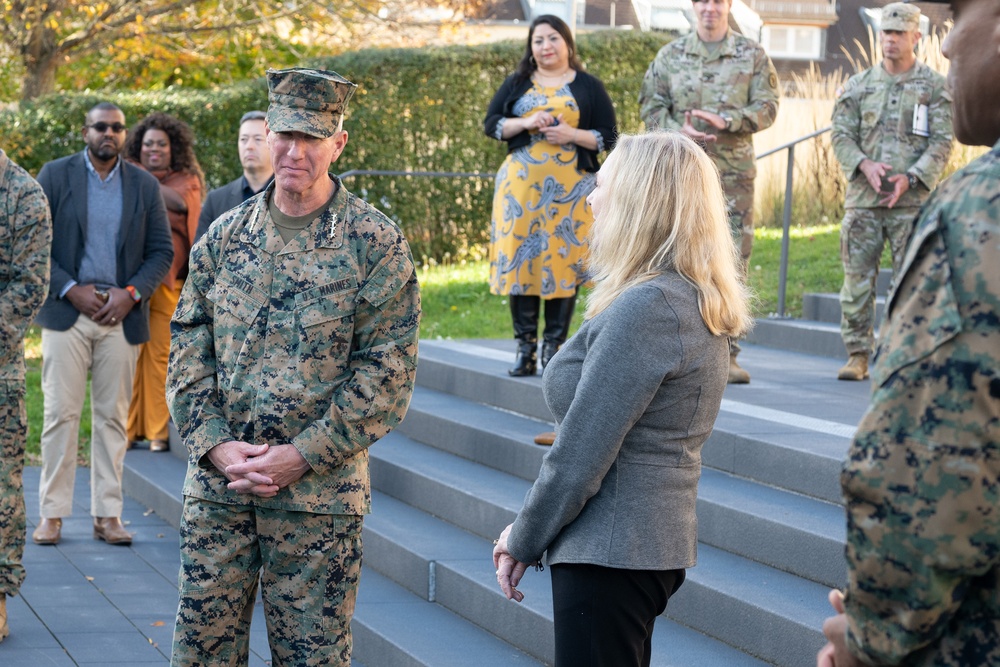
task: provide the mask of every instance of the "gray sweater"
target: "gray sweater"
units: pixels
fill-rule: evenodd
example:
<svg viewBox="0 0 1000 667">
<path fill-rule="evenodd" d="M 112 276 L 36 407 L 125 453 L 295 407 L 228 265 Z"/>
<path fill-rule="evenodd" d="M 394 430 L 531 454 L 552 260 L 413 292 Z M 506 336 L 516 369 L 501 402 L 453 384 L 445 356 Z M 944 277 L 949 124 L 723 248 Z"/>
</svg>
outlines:
<svg viewBox="0 0 1000 667">
<path fill-rule="evenodd" d="M 513 526 L 508 543 L 511 554 L 522 562 L 535 562 L 548 549 L 548 563 L 585 563 L 625 569 L 667 570 L 693 567 L 696 561 L 697 523 L 695 510 L 702 447 L 716 420 L 727 379 L 729 350 L 726 336 L 712 336 L 699 314 L 696 290 L 673 271 L 625 291 L 604 311 L 586 322 L 547 365 L 544 375 L 545 399 L 558 424 L 558 435 Z"/>
</svg>

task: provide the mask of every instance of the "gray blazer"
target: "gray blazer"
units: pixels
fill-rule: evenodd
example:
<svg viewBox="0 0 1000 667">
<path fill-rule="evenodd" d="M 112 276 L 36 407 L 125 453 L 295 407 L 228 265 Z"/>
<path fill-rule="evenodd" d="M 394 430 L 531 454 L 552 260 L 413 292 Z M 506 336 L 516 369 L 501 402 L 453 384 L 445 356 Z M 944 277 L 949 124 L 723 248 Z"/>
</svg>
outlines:
<svg viewBox="0 0 1000 667">
<path fill-rule="evenodd" d="M 124 161 L 121 165 L 123 206 L 122 211 L 122 225 L 117 248 L 117 287 L 133 285 L 142 295 L 141 308 L 133 308 L 122 322 L 123 332 L 127 341 L 134 345 L 146 342 L 149 338 L 149 299 L 171 266 L 173 251 L 171 233 L 157 179 L 141 168 Z M 80 313 L 69 301 L 58 297 L 68 282 L 77 278 L 84 251 L 87 229 L 87 169 L 84 156 L 82 152 L 44 164 L 37 178 L 48 199 L 52 217 L 53 233 L 50 292 L 35 320 L 38 325 L 55 331 L 65 331 L 72 327 Z"/>
<path fill-rule="evenodd" d="M 670 570 L 695 566 L 697 541 L 696 498 L 701 466 L 701 447 L 711 432 L 728 378 L 728 338 L 710 334 L 699 313 L 696 290 L 676 273 L 670 272 L 625 291 L 604 311 L 584 323 L 545 368 L 544 379 L 545 399 L 558 424 L 557 435 L 507 539 L 510 553 L 521 562 L 535 562 L 548 549 L 548 563 L 584 563 L 624 569 Z"/>
</svg>

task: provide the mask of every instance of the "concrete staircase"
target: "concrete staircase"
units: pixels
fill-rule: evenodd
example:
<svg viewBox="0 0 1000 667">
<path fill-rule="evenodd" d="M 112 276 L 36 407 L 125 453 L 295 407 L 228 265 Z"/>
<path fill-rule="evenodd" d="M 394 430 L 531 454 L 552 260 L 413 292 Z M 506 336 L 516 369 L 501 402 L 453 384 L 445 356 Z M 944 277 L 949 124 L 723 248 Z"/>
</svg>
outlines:
<svg viewBox="0 0 1000 667">
<path fill-rule="evenodd" d="M 541 378 L 510 378 L 506 372 L 514 356 L 512 340 L 451 341 L 421 340 L 417 384 L 410 410 L 401 427 L 370 449 L 374 512 L 365 520 L 364 570 L 354 626 L 355 660 L 369 667 L 400 666 L 543 665 L 553 661 L 552 605 L 548 572 L 529 571 L 522 583 L 524 603 L 510 603 L 499 593 L 491 560 L 492 541 L 515 516 L 548 448 L 532 444 L 533 435 L 553 428 L 542 395 Z M 817 345 L 799 340 L 817 336 L 794 321 L 781 321 L 792 333 L 756 335 L 740 358 L 753 377 L 751 385 L 728 387 L 716 428 L 704 449 L 698 508 L 700 542 L 698 563 L 655 626 L 653 666 L 808 666 L 823 643 L 821 623 L 830 612 L 826 599 L 828 588 L 843 585 L 844 514 L 839 502 L 839 468 L 853 431 L 867 403 L 869 383 L 844 383 L 834 379 L 844 354 L 802 353 L 797 346 Z M 180 516 L 180 492 L 185 466 L 183 447 L 173 438 L 171 456 L 133 449 L 126 458 L 126 492 L 176 525 Z"/>
</svg>

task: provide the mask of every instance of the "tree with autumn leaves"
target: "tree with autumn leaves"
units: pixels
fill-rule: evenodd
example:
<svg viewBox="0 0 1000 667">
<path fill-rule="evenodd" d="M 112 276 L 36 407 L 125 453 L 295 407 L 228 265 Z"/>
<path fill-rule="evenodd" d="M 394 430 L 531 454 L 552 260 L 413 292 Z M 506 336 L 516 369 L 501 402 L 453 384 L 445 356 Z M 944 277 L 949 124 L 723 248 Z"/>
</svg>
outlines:
<svg viewBox="0 0 1000 667">
<path fill-rule="evenodd" d="M 395 46 L 419 44 L 429 30 L 441 30 L 450 21 L 460 20 L 467 1 L 449 0 L 151 0 L 0 0 L 0 88 L 0 99 L 30 100 L 60 89 L 77 90 L 109 87 L 160 88 L 175 84 L 202 87 L 239 80 L 273 66 L 293 65 L 308 57 L 389 43 Z M 430 25 L 424 18 L 428 9 L 445 9 L 447 20 Z"/>
</svg>

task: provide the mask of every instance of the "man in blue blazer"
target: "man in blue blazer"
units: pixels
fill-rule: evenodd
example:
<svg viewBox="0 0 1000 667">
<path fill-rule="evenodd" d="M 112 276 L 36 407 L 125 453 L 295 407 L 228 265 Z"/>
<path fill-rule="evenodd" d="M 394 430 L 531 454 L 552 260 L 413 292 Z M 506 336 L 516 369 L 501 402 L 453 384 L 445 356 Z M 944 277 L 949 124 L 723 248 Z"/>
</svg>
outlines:
<svg viewBox="0 0 1000 667">
<path fill-rule="evenodd" d="M 124 113 L 115 105 L 103 101 L 88 112 L 82 134 L 87 147 L 82 152 L 45 164 L 37 177 L 48 199 L 53 223 L 50 293 L 35 321 L 42 327 L 42 384 L 45 406 L 41 443 L 40 522 L 32 537 L 37 544 L 57 544 L 61 537 L 61 519 L 71 514 L 78 443 L 78 432 L 89 370 L 91 377 L 92 434 L 91 443 L 92 514 L 94 518 L 94 538 L 113 544 L 131 544 L 132 537 L 121 523 L 122 500 L 121 477 L 127 443 L 126 422 L 139 346 L 149 339 L 148 300 L 168 270 L 173 256 L 171 234 L 157 179 L 139 167 L 125 162 L 119 155 L 127 130 Z"/>
<path fill-rule="evenodd" d="M 206 232 L 213 221 L 224 213 L 262 191 L 273 179 L 273 170 L 270 151 L 265 138 L 265 119 L 266 115 L 263 111 L 256 110 L 245 113 L 241 118 L 238 139 L 238 154 L 243 170 L 243 175 L 235 180 L 209 192 L 201 210 L 195 240 L 199 239 Z"/>
</svg>

